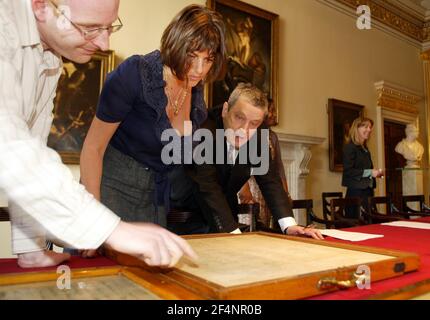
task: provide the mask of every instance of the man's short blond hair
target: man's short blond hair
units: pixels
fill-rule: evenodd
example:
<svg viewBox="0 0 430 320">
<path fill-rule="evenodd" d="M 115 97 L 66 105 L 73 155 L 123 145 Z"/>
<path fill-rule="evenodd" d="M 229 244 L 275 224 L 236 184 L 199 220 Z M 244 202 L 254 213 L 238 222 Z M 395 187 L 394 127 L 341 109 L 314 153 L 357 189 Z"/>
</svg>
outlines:
<svg viewBox="0 0 430 320">
<path fill-rule="evenodd" d="M 230 110 L 236 103 L 239 98 L 243 98 L 247 100 L 251 104 L 256 107 L 264 110 L 266 115 L 268 112 L 268 102 L 267 95 L 261 90 L 254 85 L 250 83 L 239 83 L 233 91 L 230 96 L 228 102 L 228 110 Z"/>
</svg>

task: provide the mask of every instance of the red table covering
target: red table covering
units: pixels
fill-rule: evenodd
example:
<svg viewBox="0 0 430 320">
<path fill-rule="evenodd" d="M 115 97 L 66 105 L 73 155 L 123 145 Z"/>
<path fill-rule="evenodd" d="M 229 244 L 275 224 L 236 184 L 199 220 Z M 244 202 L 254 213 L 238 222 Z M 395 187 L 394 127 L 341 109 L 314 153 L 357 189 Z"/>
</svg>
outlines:
<svg viewBox="0 0 430 320">
<path fill-rule="evenodd" d="M 72 256 L 71 260 L 67 262 L 63 263 L 63 265 L 68 265 L 72 269 L 87 268 L 100 267 L 113 266 L 118 264 L 104 257 L 98 257 L 90 259 L 85 259 L 78 256 Z M 19 267 L 16 259 L 0 259 L 0 274 L 15 273 L 32 272 L 55 271 L 57 270 L 57 266 L 50 267 L 44 268 L 29 268 L 24 269 Z"/>
<path fill-rule="evenodd" d="M 352 288 L 347 290 L 343 290 L 314 297 L 312 299 L 334 300 L 349 299 L 364 299 L 372 295 L 381 293 L 409 285 L 423 280 L 430 279 L 430 230 L 390 226 L 376 224 L 345 229 L 343 230 L 348 231 L 376 234 L 384 234 L 383 238 L 372 239 L 358 242 L 353 242 L 327 237 L 325 241 L 329 241 L 367 246 L 397 250 L 417 253 L 420 257 L 420 267 L 417 271 L 409 273 L 399 277 L 389 279 L 371 283 L 371 289 L 367 290 L 361 290 L 357 288 Z M 420 218 L 412 221 L 430 223 L 430 218 Z"/>
</svg>

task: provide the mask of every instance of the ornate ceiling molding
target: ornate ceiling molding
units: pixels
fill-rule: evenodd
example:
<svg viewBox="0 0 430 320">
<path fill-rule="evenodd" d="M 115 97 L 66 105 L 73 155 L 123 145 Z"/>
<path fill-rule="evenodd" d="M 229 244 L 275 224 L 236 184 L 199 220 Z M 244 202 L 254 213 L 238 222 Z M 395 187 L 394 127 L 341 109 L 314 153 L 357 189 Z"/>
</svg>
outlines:
<svg viewBox="0 0 430 320">
<path fill-rule="evenodd" d="M 386 28 L 413 43 L 418 46 L 423 48 L 428 47 L 430 40 L 430 22 L 428 16 L 405 5 L 405 0 L 319 0 L 319 1 L 346 13 L 352 16 L 358 17 L 356 13 L 357 6 L 366 5 L 371 9 L 372 22 L 377 22 L 383 25 L 382 29 L 379 25 L 376 25 L 386 32 Z"/>
<path fill-rule="evenodd" d="M 422 60 L 429 61 L 430 61 L 430 50 L 428 50 L 426 51 L 422 53 L 421 52 L 421 56 Z"/>
<path fill-rule="evenodd" d="M 377 92 L 377 105 L 385 109 L 416 115 L 420 114 L 417 106 L 416 106 L 418 102 L 422 100 L 422 96 L 418 93 L 397 85 L 385 81 L 381 81 L 374 84 Z"/>
</svg>

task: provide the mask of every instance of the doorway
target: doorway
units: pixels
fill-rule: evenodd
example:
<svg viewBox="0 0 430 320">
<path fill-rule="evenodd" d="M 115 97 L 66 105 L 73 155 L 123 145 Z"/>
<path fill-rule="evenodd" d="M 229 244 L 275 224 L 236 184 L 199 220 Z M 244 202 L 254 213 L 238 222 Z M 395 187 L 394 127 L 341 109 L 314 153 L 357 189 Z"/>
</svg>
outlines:
<svg viewBox="0 0 430 320">
<path fill-rule="evenodd" d="M 406 125 L 392 121 L 384 120 L 384 142 L 385 164 L 386 171 L 385 176 L 386 195 L 391 197 L 393 204 L 399 209 L 401 208 L 402 186 L 402 168 L 404 168 L 406 161 L 403 156 L 395 152 L 395 147 L 405 136 L 405 131 Z"/>
</svg>

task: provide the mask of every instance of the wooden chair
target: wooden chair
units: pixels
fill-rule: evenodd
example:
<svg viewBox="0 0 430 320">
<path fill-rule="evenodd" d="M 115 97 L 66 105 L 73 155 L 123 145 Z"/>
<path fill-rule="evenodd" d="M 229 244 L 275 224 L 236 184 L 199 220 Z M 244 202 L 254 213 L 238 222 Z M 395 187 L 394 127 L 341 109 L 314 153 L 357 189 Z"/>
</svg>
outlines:
<svg viewBox="0 0 430 320">
<path fill-rule="evenodd" d="M 347 228 L 361 225 L 365 225 L 366 223 L 361 217 L 362 206 L 362 202 L 361 198 L 355 197 L 350 197 L 346 198 L 336 198 L 330 200 L 330 209 L 329 218 L 333 223 L 334 228 Z M 345 215 L 345 209 L 349 207 L 356 211 L 357 218 L 347 218 Z"/>
<path fill-rule="evenodd" d="M 5 222 L 10 220 L 9 214 L 8 212 L 8 208 L 6 207 L 0 207 L 0 222 Z"/>
<path fill-rule="evenodd" d="M 307 199 L 303 200 L 294 200 L 293 203 L 293 208 L 296 209 L 306 209 L 306 221 L 307 225 L 312 225 L 310 224 L 318 223 L 324 225 L 327 229 L 335 227 L 334 226 L 333 221 L 324 218 L 320 218 L 314 213 L 313 208 L 313 200 L 311 199 Z"/>
<path fill-rule="evenodd" d="M 376 197 L 369 197 L 368 202 L 369 200 L 369 205 L 368 205 L 370 212 L 363 211 L 363 215 L 365 220 L 370 224 L 375 223 L 383 223 L 387 222 L 400 220 L 405 219 L 393 204 L 391 198 L 387 196 L 378 196 Z M 378 205 L 381 205 L 385 207 L 384 213 L 378 209 Z"/>
<path fill-rule="evenodd" d="M 332 225 L 332 222 L 330 221 L 318 218 L 313 211 L 313 199 L 305 199 L 301 200 L 292 200 L 292 209 L 306 209 L 306 220 L 307 226 L 314 222 L 320 223 L 326 225 L 327 228 Z M 273 227 L 268 227 L 257 223 L 257 230 L 262 231 L 276 233 L 282 233 L 278 223 L 273 223 Z"/>
<path fill-rule="evenodd" d="M 324 221 L 331 221 L 330 218 L 330 200 L 334 198 L 343 198 L 343 193 L 341 192 L 323 192 L 322 195 L 322 203 L 323 217 Z"/>
<path fill-rule="evenodd" d="M 415 216 L 430 216 L 430 211 L 429 213 L 406 211 L 400 211 L 394 206 L 392 202 L 391 197 L 385 196 L 387 197 L 373 197 L 369 198 L 369 207 L 371 211 L 370 213 L 365 215 L 369 223 L 381 223 L 400 220 L 410 219 Z M 381 204 L 385 206 L 385 211 L 384 213 L 378 210 L 377 205 Z M 409 201 L 416 201 L 420 199 L 420 198 L 405 198 L 408 199 L 412 199 Z M 424 197 L 421 198 L 424 199 Z"/>
<path fill-rule="evenodd" d="M 430 208 L 424 204 L 424 195 L 403 195 L 402 198 L 402 211 L 405 213 L 412 213 L 417 216 L 429 216 L 430 214 Z M 418 205 L 419 210 L 413 209 L 410 207 L 410 203 L 417 203 Z"/>
<path fill-rule="evenodd" d="M 313 223 L 311 222 L 318 222 L 317 220 L 323 221 L 320 219 L 314 214 L 313 209 L 313 200 L 311 199 L 304 199 L 302 200 L 293 200 L 292 203 L 292 208 L 295 209 L 302 209 L 306 210 L 306 224 L 309 225 Z"/>
<path fill-rule="evenodd" d="M 257 228 L 257 218 L 259 214 L 260 208 L 260 204 L 258 203 L 252 203 L 248 204 L 239 204 L 238 206 L 239 214 L 248 214 L 250 217 L 250 221 L 249 225 L 247 224 L 239 223 L 239 229 L 243 232 L 251 232 L 256 230 Z"/>
</svg>

